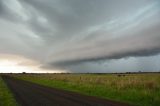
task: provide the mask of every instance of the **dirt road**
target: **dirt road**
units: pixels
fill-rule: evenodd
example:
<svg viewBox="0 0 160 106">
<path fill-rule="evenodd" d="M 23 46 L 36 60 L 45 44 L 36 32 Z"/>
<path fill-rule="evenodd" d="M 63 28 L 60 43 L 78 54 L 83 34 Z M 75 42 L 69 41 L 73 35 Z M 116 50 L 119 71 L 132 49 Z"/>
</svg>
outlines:
<svg viewBox="0 0 160 106">
<path fill-rule="evenodd" d="M 5 76 L 3 76 L 4 81 L 6 82 L 8 86 L 11 90 L 15 96 L 16 99 L 19 104 L 23 106 L 129 106 L 126 104 L 120 103 L 104 99 L 100 99 L 96 97 L 87 96 L 72 92 L 68 91 L 61 90 L 54 88 L 47 87 L 29 82 L 21 80 L 16 79 L 11 77 Z"/>
</svg>

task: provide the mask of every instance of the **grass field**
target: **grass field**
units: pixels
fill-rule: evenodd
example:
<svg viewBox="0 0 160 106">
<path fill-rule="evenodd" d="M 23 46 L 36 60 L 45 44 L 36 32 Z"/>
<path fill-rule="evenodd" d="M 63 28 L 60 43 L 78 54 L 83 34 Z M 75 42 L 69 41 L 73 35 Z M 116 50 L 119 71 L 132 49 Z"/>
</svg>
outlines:
<svg viewBox="0 0 160 106">
<path fill-rule="evenodd" d="M 119 76 L 115 74 L 65 74 L 41 74 L 37 75 L 32 74 L 16 75 L 15 77 L 25 80 L 29 81 L 43 85 L 51 87 L 55 87 L 58 88 L 77 92 L 88 95 L 96 96 L 113 100 L 124 102 L 138 106 L 159 106 L 160 104 L 160 74 L 157 73 L 153 74 L 128 74 L 124 76 Z"/>
<path fill-rule="evenodd" d="M 0 106 L 18 106 L 12 94 L 9 89 L 8 89 L 6 85 L 0 76 Z"/>
</svg>

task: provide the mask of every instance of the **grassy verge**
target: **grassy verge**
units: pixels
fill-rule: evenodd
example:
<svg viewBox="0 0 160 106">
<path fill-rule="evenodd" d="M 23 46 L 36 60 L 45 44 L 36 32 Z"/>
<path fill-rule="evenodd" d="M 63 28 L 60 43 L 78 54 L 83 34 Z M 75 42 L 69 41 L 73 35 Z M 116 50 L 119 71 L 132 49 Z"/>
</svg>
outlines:
<svg viewBox="0 0 160 106">
<path fill-rule="evenodd" d="M 0 106 L 18 106 L 12 94 L 9 90 L 1 77 L 0 78 Z"/>
<path fill-rule="evenodd" d="M 88 95 L 95 96 L 103 98 L 124 102 L 138 106 L 158 106 L 160 103 L 160 74 L 141 74 L 137 75 L 132 74 L 120 77 L 116 75 L 109 75 L 83 74 L 49 74 L 47 75 L 21 75 L 15 76 L 18 78 L 36 83 L 47 86 L 52 87 L 73 91 Z"/>
</svg>

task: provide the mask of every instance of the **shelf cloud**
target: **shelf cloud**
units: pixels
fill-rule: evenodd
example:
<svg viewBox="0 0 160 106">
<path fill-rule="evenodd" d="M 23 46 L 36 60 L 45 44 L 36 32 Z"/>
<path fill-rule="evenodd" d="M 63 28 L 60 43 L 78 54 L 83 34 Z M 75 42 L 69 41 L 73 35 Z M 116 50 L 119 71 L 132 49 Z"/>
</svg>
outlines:
<svg viewBox="0 0 160 106">
<path fill-rule="evenodd" d="M 0 53 L 11 54 L 24 57 L 39 62 L 41 69 L 55 69 L 66 70 L 70 72 L 109 72 L 126 71 L 147 70 L 151 71 L 160 70 L 160 67 L 154 65 L 160 63 L 157 59 L 159 59 L 160 47 L 160 0 L 120 0 L 122 1 L 114 0 L 44 0 L 0 0 Z M 120 65 L 127 64 L 124 68 Z M 150 65 L 146 65 L 147 61 Z M 140 64 L 142 62 L 145 64 Z"/>
</svg>

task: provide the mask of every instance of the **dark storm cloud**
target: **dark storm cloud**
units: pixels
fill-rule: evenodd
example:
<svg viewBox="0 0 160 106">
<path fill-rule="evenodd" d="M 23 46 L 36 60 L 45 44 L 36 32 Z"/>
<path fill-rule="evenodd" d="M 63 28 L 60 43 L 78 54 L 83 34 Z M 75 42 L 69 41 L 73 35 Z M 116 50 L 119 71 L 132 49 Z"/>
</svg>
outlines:
<svg viewBox="0 0 160 106">
<path fill-rule="evenodd" d="M 23 56 L 40 62 L 43 68 L 63 69 L 72 70 L 80 70 L 82 66 L 88 70 L 91 69 L 92 65 L 99 63 L 99 61 L 104 61 L 101 63 L 106 63 L 106 60 L 118 59 L 122 59 L 128 57 L 134 57 L 139 58 L 139 57 L 156 55 L 160 53 L 160 23 L 159 19 L 160 15 L 160 2 L 157 0 L 120 0 L 122 1 L 116 0 L 44 0 L 2 0 L 0 3 L 0 37 L 1 43 L 0 48 L 0 52 L 4 53 L 21 55 Z"/>
</svg>

